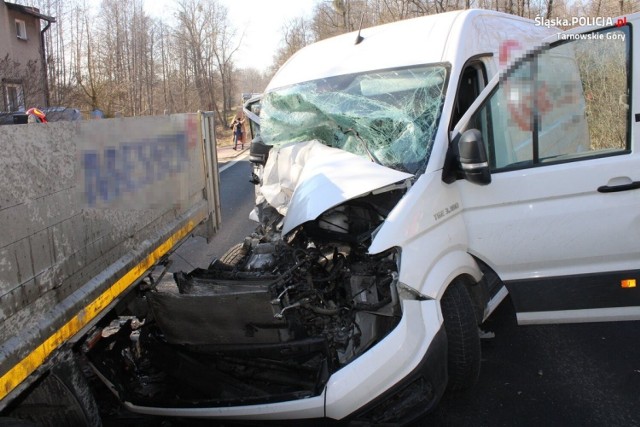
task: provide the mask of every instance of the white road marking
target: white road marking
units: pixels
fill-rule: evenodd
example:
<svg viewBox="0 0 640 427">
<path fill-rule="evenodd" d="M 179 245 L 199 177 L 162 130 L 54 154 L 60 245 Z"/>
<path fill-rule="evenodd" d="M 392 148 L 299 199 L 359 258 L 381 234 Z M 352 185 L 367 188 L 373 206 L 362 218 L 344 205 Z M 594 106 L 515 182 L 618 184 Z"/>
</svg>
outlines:
<svg viewBox="0 0 640 427">
<path fill-rule="evenodd" d="M 219 173 L 221 173 L 227 169 L 234 165 L 238 162 L 246 159 L 249 155 L 249 151 L 247 149 L 247 151 L 239 156 L 234 160 L 228 163 L 227 163 L 219 169 Z"/>
</svg>

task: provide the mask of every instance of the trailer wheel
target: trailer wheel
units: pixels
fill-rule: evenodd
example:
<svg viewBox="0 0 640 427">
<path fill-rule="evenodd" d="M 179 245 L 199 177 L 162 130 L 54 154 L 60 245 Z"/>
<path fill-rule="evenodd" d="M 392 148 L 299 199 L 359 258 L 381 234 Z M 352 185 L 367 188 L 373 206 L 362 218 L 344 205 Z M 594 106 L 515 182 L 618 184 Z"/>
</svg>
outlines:
<svg viewBox="0 0 640 427">
<path fill-rule="evenodd" d="M 471 387 L 477 382 L 480 370 L 481 350 L 477 323 L 472 300 L 463 282 L 456 279 L 448 288 L 442 298 L 441 305 L 444 321 L 444 325 L 448 342 L 448 383 L 447 390 L 452 391 L 460 391 Z"/>
<path fill-rule="evenodd" d="M 11 417 L 25 420 L 22 425 L 16 422 L 12 425 L 12 420 L 0 422 L 0 427 L 26 427 L 30 425 L 44 427 L 76 427 L 93 426 L 98 427 L 102 425 L 98 407 L 91 389 L 80 365 L 80 357 L 69 351 L 65 350 L 54 356 L 52 369 L 36 382 L 16 406 L 7 414 Z"/>
<path fill-rule="evenodd" d="M 220 257 L 219 262 L 220 262 L 228 266 L 233 267 L 237 266 L 245 257 L 247 255 L 247 251 L 244 247 L 244 243 L 238 243 L 230 248 L 225 254 Z"/>
</svg>

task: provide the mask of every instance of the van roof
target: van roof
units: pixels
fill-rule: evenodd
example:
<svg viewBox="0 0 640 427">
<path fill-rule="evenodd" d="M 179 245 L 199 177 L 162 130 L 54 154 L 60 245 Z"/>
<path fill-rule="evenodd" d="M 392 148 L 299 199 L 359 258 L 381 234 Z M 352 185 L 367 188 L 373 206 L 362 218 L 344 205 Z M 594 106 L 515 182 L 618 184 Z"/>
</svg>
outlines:
<svg viewBox="0 0 640 427">
<path fill-rule="evenodd" d="M 503 40 L 516 39 L 526 42 L 540 39 L 558 31 L 540 26 L 536 26 L 534 21 L 499 12 L 479 9 L 462 10 L 404 20 L 388 24 L 362 29 L 361 35 L 364 39 L 360 44 L 355 44 L 357 32 L 353 32 L 320 41 L 305 47 L 292 56 L 279 70 L 269 84 L 266 91 L 310 80 L 365 71 L 429 63 L 448 62 L 452 64 L 479 54 L 488 53 L 498 55 L 498 47 Z"/>
</svg>

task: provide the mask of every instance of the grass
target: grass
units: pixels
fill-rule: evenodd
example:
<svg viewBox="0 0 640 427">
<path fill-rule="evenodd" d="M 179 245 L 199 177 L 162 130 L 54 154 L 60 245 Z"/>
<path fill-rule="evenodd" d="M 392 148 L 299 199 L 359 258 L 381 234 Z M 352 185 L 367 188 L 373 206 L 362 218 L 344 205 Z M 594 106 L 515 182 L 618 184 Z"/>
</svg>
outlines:
<svg viewBox="0 0 640 427">
<path fill-rule="evenodd" d="M 216 145 L 220 147 L 228 146 L 233 144 L 233 137 L 232 130 L 225 126 L 217 126 L 215 131 L 216 133 Z"/>
</svg>

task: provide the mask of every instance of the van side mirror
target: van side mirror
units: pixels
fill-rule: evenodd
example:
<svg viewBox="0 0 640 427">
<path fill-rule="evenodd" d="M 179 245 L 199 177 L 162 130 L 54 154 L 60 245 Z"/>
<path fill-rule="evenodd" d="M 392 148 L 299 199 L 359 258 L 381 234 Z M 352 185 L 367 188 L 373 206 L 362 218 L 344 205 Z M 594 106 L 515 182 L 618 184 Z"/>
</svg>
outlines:
<svg viewBox="0 0 640 427">
<path fill-rule="evenodd" d="M 272 146 L 265 144 L 259 135 L 252 140 L 250 148 L 250 152 L 249 161 L 255 164 L 264 166 L 266 164 L 268 157 L 270 149 L 271 151 Z"/>
<path fill-rule="evenodd" d="M 475 184 L 486 185 L 491 182 L 491 176 L 485 148 L 481 132 L 475 129 L 471 129 L 464 132 L 460 137 L 458 141 L 458 162 L 463 178 Z"/>
</svg>

